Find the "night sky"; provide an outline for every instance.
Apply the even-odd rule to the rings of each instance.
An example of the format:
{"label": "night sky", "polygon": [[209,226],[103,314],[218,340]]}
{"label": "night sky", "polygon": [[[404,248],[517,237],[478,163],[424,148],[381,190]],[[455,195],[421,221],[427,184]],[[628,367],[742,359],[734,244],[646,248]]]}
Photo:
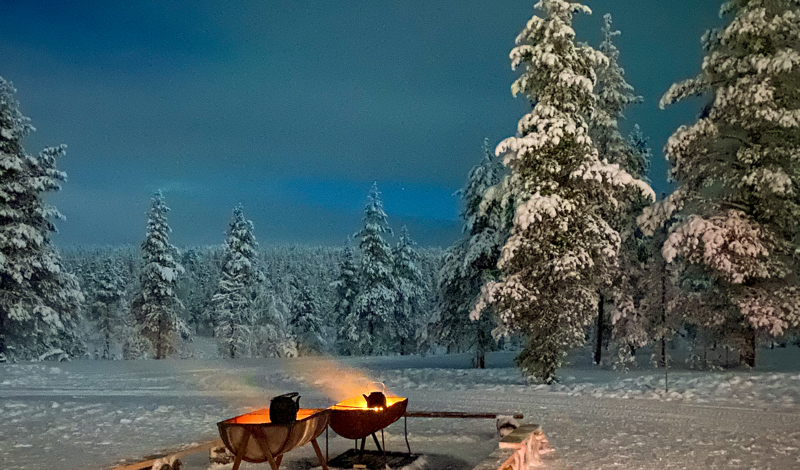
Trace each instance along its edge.
{"label": "night sky", "polygon": [[[62,191],[49,199],[66,215],[55,238],[59,246],[137,244],[144,238],[147,208],[153,192],[161,188],[171,209],[172,242],[180,246],[222,243],[233,206],[241,202],[261,244],[340,244],[359,228],[368,189],[377,180],[391,225],[397,230],[405,223],[419,244],[448,246],[460,235],[459,200],[452,194],[464,184],[469,168],[479,162],[484,136],[494,145],[515,132],[518,119],[529,109],[524,98],[513,99],[509,87],[518,74],[510,70],[509,54],[516,36],[533,13],[534,0],[253,1],[22,1],[0,0],[0,76],[14,83],[23,112],[38,130],[25,143],[28,153],[37,153],[45,146],[65,143],[69,150],[58,166],[69,174]],[[650,139],[655,155],[651,179],[657,192],[668,191],[662,148],[677,126],[693,122],[701,100],[662,111],[656,105],[671,83],[697,74],[702,58],[699,40],[704,30],[721,22],[717,15],[721,2],[705,0],[606,0],[588,2],[595,15],[577,20],[578,38],[598,46],[603,13],[610,12],[622,34],[618,42],[627,79],[646,100],[627,112],[626,130],[637,122]]]}

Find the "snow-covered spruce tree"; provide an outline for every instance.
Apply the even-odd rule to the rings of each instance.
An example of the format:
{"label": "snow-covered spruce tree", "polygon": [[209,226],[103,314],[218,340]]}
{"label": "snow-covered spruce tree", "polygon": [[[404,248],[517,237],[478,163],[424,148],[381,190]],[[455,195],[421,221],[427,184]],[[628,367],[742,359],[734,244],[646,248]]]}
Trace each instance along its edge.
{"label": "snow-covered spruce tree", "polygon": [[176,293],[178,276],[183,273],[183,268],[177,261],[178,250],[170,244],[169,237],[171,230],[167,222],[167,214],[169,209],[165,204],[161,191],[155,193],[148,215],[147,235],[141,246],[143,265],[139,275],[140,285],[131,306],[132,315],[140,336],[148,342],[154,359],[163,359],[176,350],[177,333],[182,329],[177,311],[183,307]]}
{"label": "snow-covered spruce tree", "polygon": [[39,358],[51,353],[73,355],[83,352],[83,345],[75,330],[83,297],[75,277],[64,270],[59,254],[51,242],[50,236],[56,229],[50,219],[62,217],[57,210],[44,202],[43,194],[60,190],[59,182],[65,181],[66,174],[56,169],[56,160],[65,154],[65,146],[47,148],[37,157],[26,154],[21,141],[34,130],[28,119],[21,114],[14,96],[15,88],[0,76],[0,360]]}
{"label": "snow-covered spruce tree", "polygon": [[[643,178],[650,163],[642,158],[643,154],[620,133],[619,123],[624,117],[623,112],[629,105],[640,103],[643,98],[634,94],[634,88],[624,79],[624,71],[619,64],[620,53],[613,40],[621,32],[612,28],[612,16],[606,13],[602,30],[603,40],[598,48],[608,59],[608,65],[597,70],[597,83],[595,88],[596,104],[590,121],[589,134],[599,153],[600,159],[616,164],[635,178]],[[629,304],[632,300],[637,271],[641,260],[638,259],[640,241],[634,237],[636,225],[635,219],[649,202],[643,196],[621,206],[608,221],[621,237],[621,248],[618,255],[617,270],[610,285],[601,287],[595,327],[595,345],[594,362],[600,364],[603,346],[610,331],[609,316],[604,310],[606,302],[611,301],[617,308]],[[615,334],[624,344],[620,351],[629,352],[631,347],[643,345],[639,336],[628,334],[631,329],[614,327]],[[630,316],[625,309],[616,308],[612,318],[616,318],[620,315]]]}
{"label": "snow-covered spruce tree", "polygon": [[393,274],[393,261],[390,247],[382,235],[391,232],[376,183],[370,189],[363,219],[363,228],[354,235],[360,239],[359,246],[361,253],[361,265],[359,271],[359,290],[354,300],[352,312],[345,322],[350,328],[345,332],[349,335],[342,339],[349,344],[348,349],[354,353],[367,355],[380,354],[386,352],[396,327],[394,320],[394,313],[397,297],[395,280]]}
{"label": "snow-covered spruce tree", "polygon": [[343,258],[340,265],[338,279],[332,283],[336,294],[336,300],[334,306],[334,315],[337,331],[336,348],[338,353],[345,356],[356,353],[350,349],[351,343],[347,340],[358,334],[354,329],[358,327],[355,323],[351,323],[355,298],[359,290],[358,268],[355,259],[354,251],[350,245],[345,247]]}
{"label": "snow-covered spruce tree", "polygon": [[215,335],[224,341],[223,351],[228,357],[233,358],[252,355],[252,353],[247,346],[250,342],[255,320],[252,304],[257,286],[265,279],[257,266],[256,241],[252,222],[244,217],[242,205],[238,205],[234,209],[227,236],[223,264],[217,291],[212,300]]}
{"label": "snow-covered spruce tree", "polygon": [[517,39],[517,46],[511,52],[512,68],[524,63],[526,70],[512,85],[513,94],[526,93],[534,109],[519,121],[517,136],[502,141],[496,150],[512,172],[498,191],[505,200],[515,202],[515,212],[510,236],[503,248],[498,266],[502,271],[501,280],[487,284],[471,317],[477,318],[487,303],[496,308],[503,327],[527,336],[527,346],[516,360],[524,372],[547,382],[555,381],[555,373],[568,349],[584,342],[586,328],[592,321],[598,304],[600,287],[610,284],[620,244],[620,235],[607,221],[636,192],[653,193],[647,184],[634,178],[615,164],[600,160],[591,140],[585,119],[594,105],[595,68],[608,65],[603,54],[587,46],[576,46],[571,25],[574,12],[591,12],[585,5],[558,0],[542,0],[535,6],[545,15],[532,18]]}
{"label": "snow-covered spruce tree", "polygon": [[394,262],[394,276],[396,281],[397,295],[394,321],[396,328],[392,333],[395,339],[395,350],[402,355],[410,354],[416,352],[417,332],[423,327],[425,300],[425,286],[423,282],[423,276],[418,266],[421,257],[414,247],[415,243],[409,236],[407,226],[402,226],[399,240],[392,253]]}
{"label": "snow-covered spruce tree", "polygon": [[322,335],[322,321],[320,317],[320,310],[319,303],[305,283],[299,282],[294,282],[295,294],[291,304],[289,313],[290,317],[289,325],[296,339],[298,351],[300,355],[308,355],[321,353],[325,349]]}
{"label": "snow-covered spruce tree", "polygon": [[438,279],[438,302],[436,306],[437,318],[431,326],[431,334],[439,344],[445,345],[450,350],[460,351],[474,348],[476,355],[475,366],[481,368],[485,363],[485,351],[492,348],[493,340],[490,332],[497,326],[494,316],[487,311],[475,322],[468,317],[481,293],[481,287],[489,281],[497,280],[499,272],[497,267],[500,251],[508,236],[506,218],[501,206],[497,203],[481,210],[481,204],[487,192],[501,181],[505,170],[501,162],[493,155],[486,138],[481,162],[470,170],[465,187],[458,193],[462,198],[464,206],[461,215],[464,220],[463,237],[448,249]]}
{"label": "snow-covered spruce tree", "polygon": [[120,305],[125,295],[125,287],[126,283],[122,271],[114,259],[108,258],[94,264],[89,280],[88,285],[84,290],[87,296],[89,317],[94,321],[102,343],[101,358],[106,359],[112,358],[112,350],[121,331],[120,327],[122,322],[120,309]]}
{"label": "snow-covered spruce tree", "polygon": [[672,167],[671,174],[679,184],[675,194],[665,202],[671,207],[663,212],[678,211],[684,220],[671,228],[662,252],[667,261],[681,260],[688,265],[703,272],[712,281],[714,297],[708,296],[710,316],[697,312],[699,324],[717,325],[727,321],[737,322],[743,335],[743,362],[755,366],[756,330],[776,338],[800,322],[800,291],[797,286],[800,208],[798,204],[800,177],[800,96],[797,92],[800,70],[800,7],[796,0],[734,0],[724,4],[721,13],[733,18],[724,28],[710,31],[702,38],[706,54],[701,73],[695,78],[673,85],[661,100],[662,107],[694,95],[711,95],[712,101],[695,125],[680,127],[669,140],[666,149]]}

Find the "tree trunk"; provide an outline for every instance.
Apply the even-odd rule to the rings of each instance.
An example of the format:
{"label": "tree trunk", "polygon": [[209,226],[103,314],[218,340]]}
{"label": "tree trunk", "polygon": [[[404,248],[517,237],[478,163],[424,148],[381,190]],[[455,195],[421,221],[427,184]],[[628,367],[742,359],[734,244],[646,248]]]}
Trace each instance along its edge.
{"label": "tree trunk", "polygon": [[486,350],[485,345],[485,332],[481,328],[477,328],[477,336],[476,361],[476,368],[485,369],[485,354]]}
{"label": "tree trunk", "polygon": [[603,335],[605,327],[604,324],[604,296],[601,294],[599,297],[598,307],[597,328],[596,341],[594,357],[594,364],[600,364],[602,356],[602,351]]}
{"label": "tree trunk", "polygon": [[744,348],[742,350],[742,362],[750,367],[755,367],[756,357],[756,330],[749,325],[746,325],[744,334],[745,344]]}
{"label": "tree trunk", "polygon": [[5,337],[6,333],[5,329],[5,325],[4,316],[2,312],[0,312],[0,354],[5,354],[6,350]]}
{"label": "tree trunk", "polygon": [[155,359],[163,359],[163,344],[164,340],[163,335],[163,328],[164,330],[163,320],[159,319],[157,324],[156,341],[156,355]]}

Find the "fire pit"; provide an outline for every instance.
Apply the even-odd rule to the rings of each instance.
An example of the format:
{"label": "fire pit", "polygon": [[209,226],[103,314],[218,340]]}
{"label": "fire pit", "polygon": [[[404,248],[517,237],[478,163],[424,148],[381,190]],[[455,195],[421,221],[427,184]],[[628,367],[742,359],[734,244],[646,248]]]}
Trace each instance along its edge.
{"label": "fire pit", "polygon": [[349,399],[338,403],[330,407],[331,412],[330,423],[331,428],[340,436],[350,439],[363,439],[395,422],[404,415],[408,404],[408,399],[403,397],[386,397],[386,407],[368,408],[366,398],[362,396]]}
{"label": "fire pit", "polygon": [[284,453],[311,442],[323,469],[327,470],[327,464],[315,439],[327,428],[331,414],[328,409],[299,409],[296,422],[285,424],[271,423],[269,416],[269,409],[267,408],[225,420],[217,423],[222,440],[227,448],[235,455],[233,470],[238,470],[242,460],[253,463],[269,462],[273,470],[278,470]]}

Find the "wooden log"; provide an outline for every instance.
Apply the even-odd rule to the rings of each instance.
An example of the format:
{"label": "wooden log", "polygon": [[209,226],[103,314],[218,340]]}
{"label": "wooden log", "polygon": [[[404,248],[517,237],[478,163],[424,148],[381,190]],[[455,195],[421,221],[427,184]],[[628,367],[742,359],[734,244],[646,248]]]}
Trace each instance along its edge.
{"label": "wooden log", "polygon": [[164,458],[171,458],[178,459],[185,456],[205,451],[218,446],[224,445],[221,439],[213,440],[201,444],[180,450],[166,452],[154,458],[144,461],[131,464],[124,464],[113,467],[112,470],[141,470],[149,468],[157,461]]}
{"label": "wooden log", "polygon": [[462,412],[451,412],[429,411],[407,411],[405,414],[406,417],[429,418],[448,418],[471,419],[496,419],[501,416],[511,416],[515,419],[522,419],[524,418],[523,414],[518,414],[508,415],[501,413],[484,413]]}

